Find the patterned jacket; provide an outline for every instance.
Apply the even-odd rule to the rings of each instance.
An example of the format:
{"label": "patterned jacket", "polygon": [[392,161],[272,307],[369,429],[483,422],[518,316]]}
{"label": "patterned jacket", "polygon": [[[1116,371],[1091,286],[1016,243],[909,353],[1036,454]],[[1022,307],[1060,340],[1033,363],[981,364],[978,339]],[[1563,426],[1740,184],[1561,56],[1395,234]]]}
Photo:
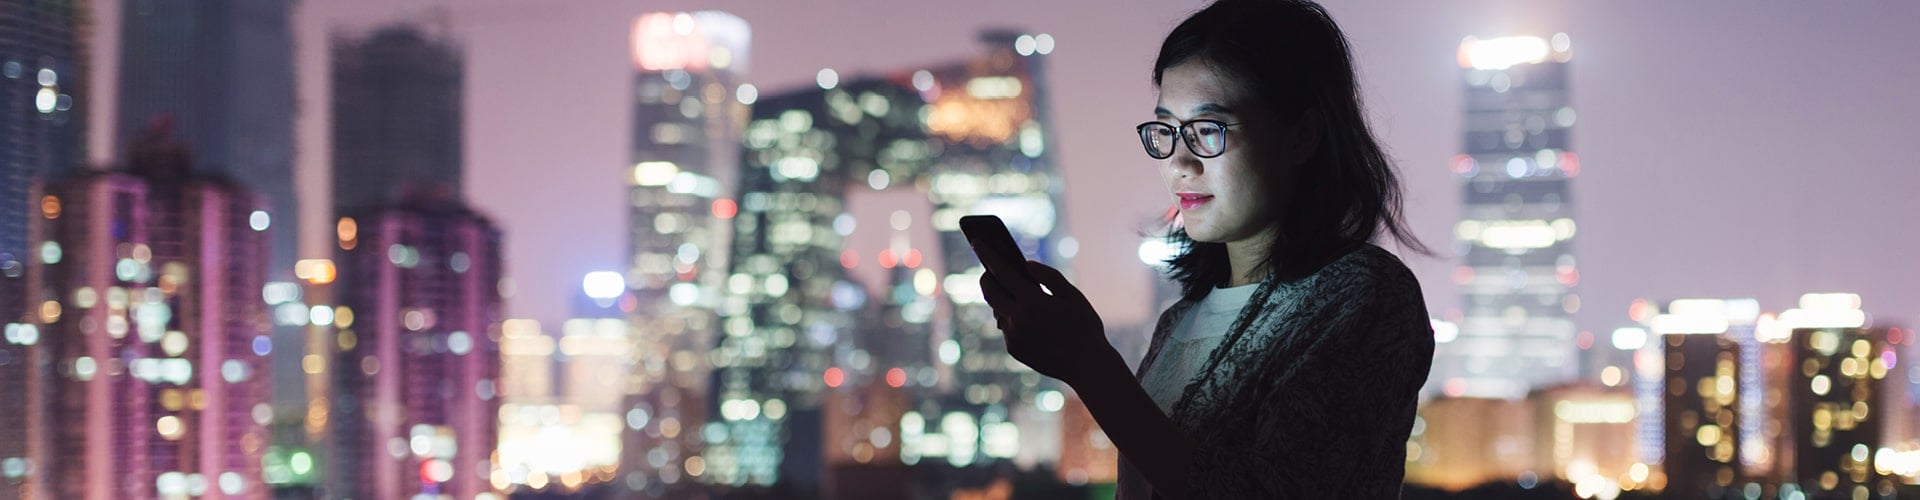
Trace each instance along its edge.
{"label": "patterned jacket", "polygon": [[[1195,440],[1196,450],[1188,482],[1188,498],[1306,498],[1375,499],[1398,498],[1404,473],[1406,444],[1415,416],[1418,393],[1427,378],[1434,350],[1432,331],[1417,280],[1400,260],[1387,251],[1369,243],[1332,262],[1310,275],[1287,283],[1271,276],[1261,283],[1221,343],[1175,403],[1171,418]],[[1198,300],[1177,301],[1162,314],[1135,378],[1144,379],[1169,336]],[[1120,466],[1119,500],[1149,499],[1155,497],[1144,477],[1122,456]]]}

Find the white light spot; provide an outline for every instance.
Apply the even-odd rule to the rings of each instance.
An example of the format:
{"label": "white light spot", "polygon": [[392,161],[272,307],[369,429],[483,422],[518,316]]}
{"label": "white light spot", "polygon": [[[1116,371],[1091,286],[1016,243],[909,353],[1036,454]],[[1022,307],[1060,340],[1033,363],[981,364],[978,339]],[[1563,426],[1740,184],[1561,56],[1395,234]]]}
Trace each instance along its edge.
{"label": "white light spot", "polygon": [[590,298],[606,300],[619,297],[626,289],[626,284],[624,278],[620,273],[609,271],[598,271],[589,273],[584,277],[582,286],[584,291]]}
{"label": "white light spot", "polygon": [[463,331],[457,331],[450,333],[447,340],[449,351],[456,355],[464,355],[471,351],[473,346],[472,337],[467,333]]}
{"label": "white light spot", "polygon": [[751,105],[757,102],[759,94],[757,89],[754,85],[748,84],[742,84],[736,91],[736,98],[739,103],[745,105]]}
{"label": "white light spot", "polygon": [[957,364],[961,356],[960,346],[954,341],[949,339],[941,342],[938,352],[939,358],[942,363],[949,365]]}
{"label": "white light spot", "polygon": [[826,68],[819,71],[816,75],[816,82],[821,89],[826,90],[830,90],[836,87],[839,82],[839,76],[836,71],[830,68]]}
{"label": "white light spot", "polygon": [[260,210],[254,210],[249,217],[249,223],[251,228],[256,231],[264,231],[268,229],[270,225],[270,216],[266,211]]}

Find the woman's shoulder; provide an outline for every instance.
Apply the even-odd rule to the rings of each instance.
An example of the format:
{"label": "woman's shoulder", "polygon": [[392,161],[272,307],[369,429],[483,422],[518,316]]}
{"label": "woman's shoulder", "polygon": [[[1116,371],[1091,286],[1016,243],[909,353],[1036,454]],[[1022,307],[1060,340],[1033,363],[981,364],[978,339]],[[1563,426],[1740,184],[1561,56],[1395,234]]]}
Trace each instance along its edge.
{"label": "woman's shoulder", "polygon": [[1413,273],[1400,258],[1387,250],[1371,243],[1363,243],[1324,266],[1301,283],[1316,293],[1344,296],[1360,295],[1381,298],[1388,297],[1403,298],[1410,292],[1417,301],[1419,292],[1419,285]]}

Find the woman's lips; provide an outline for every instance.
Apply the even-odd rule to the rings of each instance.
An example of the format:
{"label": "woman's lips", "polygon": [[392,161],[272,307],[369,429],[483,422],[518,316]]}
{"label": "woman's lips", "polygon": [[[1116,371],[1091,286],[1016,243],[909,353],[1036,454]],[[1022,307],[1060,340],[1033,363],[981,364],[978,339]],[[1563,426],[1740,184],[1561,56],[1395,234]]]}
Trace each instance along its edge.
{"label": "woman's lips", "polygon": [[1185,210],[1189,210],[1199,206],[1211,200],[1214,196],[1208,195],[1186,193],[1178,195],[1181,209]]}

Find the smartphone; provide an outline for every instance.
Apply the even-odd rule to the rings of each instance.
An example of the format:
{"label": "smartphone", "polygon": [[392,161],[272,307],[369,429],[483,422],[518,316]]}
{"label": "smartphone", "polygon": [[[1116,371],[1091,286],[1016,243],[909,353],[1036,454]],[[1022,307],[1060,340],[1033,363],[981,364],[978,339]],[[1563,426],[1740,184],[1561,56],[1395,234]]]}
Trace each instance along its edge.
{"label": "smartphone", "polygon": [[[992,270],[998,270],[1010,268],[1028,281],[1037,283],[1027,271],[1024,257],[1015,240],[1001,219],[992,215],[970,215],[960,218],[960,226],[969,243],[973,247],[977,257]],[[1000,262],[986,262],[986,258],[980,254],[979,249],[982,245],[988,247],[1004,261]]]}

